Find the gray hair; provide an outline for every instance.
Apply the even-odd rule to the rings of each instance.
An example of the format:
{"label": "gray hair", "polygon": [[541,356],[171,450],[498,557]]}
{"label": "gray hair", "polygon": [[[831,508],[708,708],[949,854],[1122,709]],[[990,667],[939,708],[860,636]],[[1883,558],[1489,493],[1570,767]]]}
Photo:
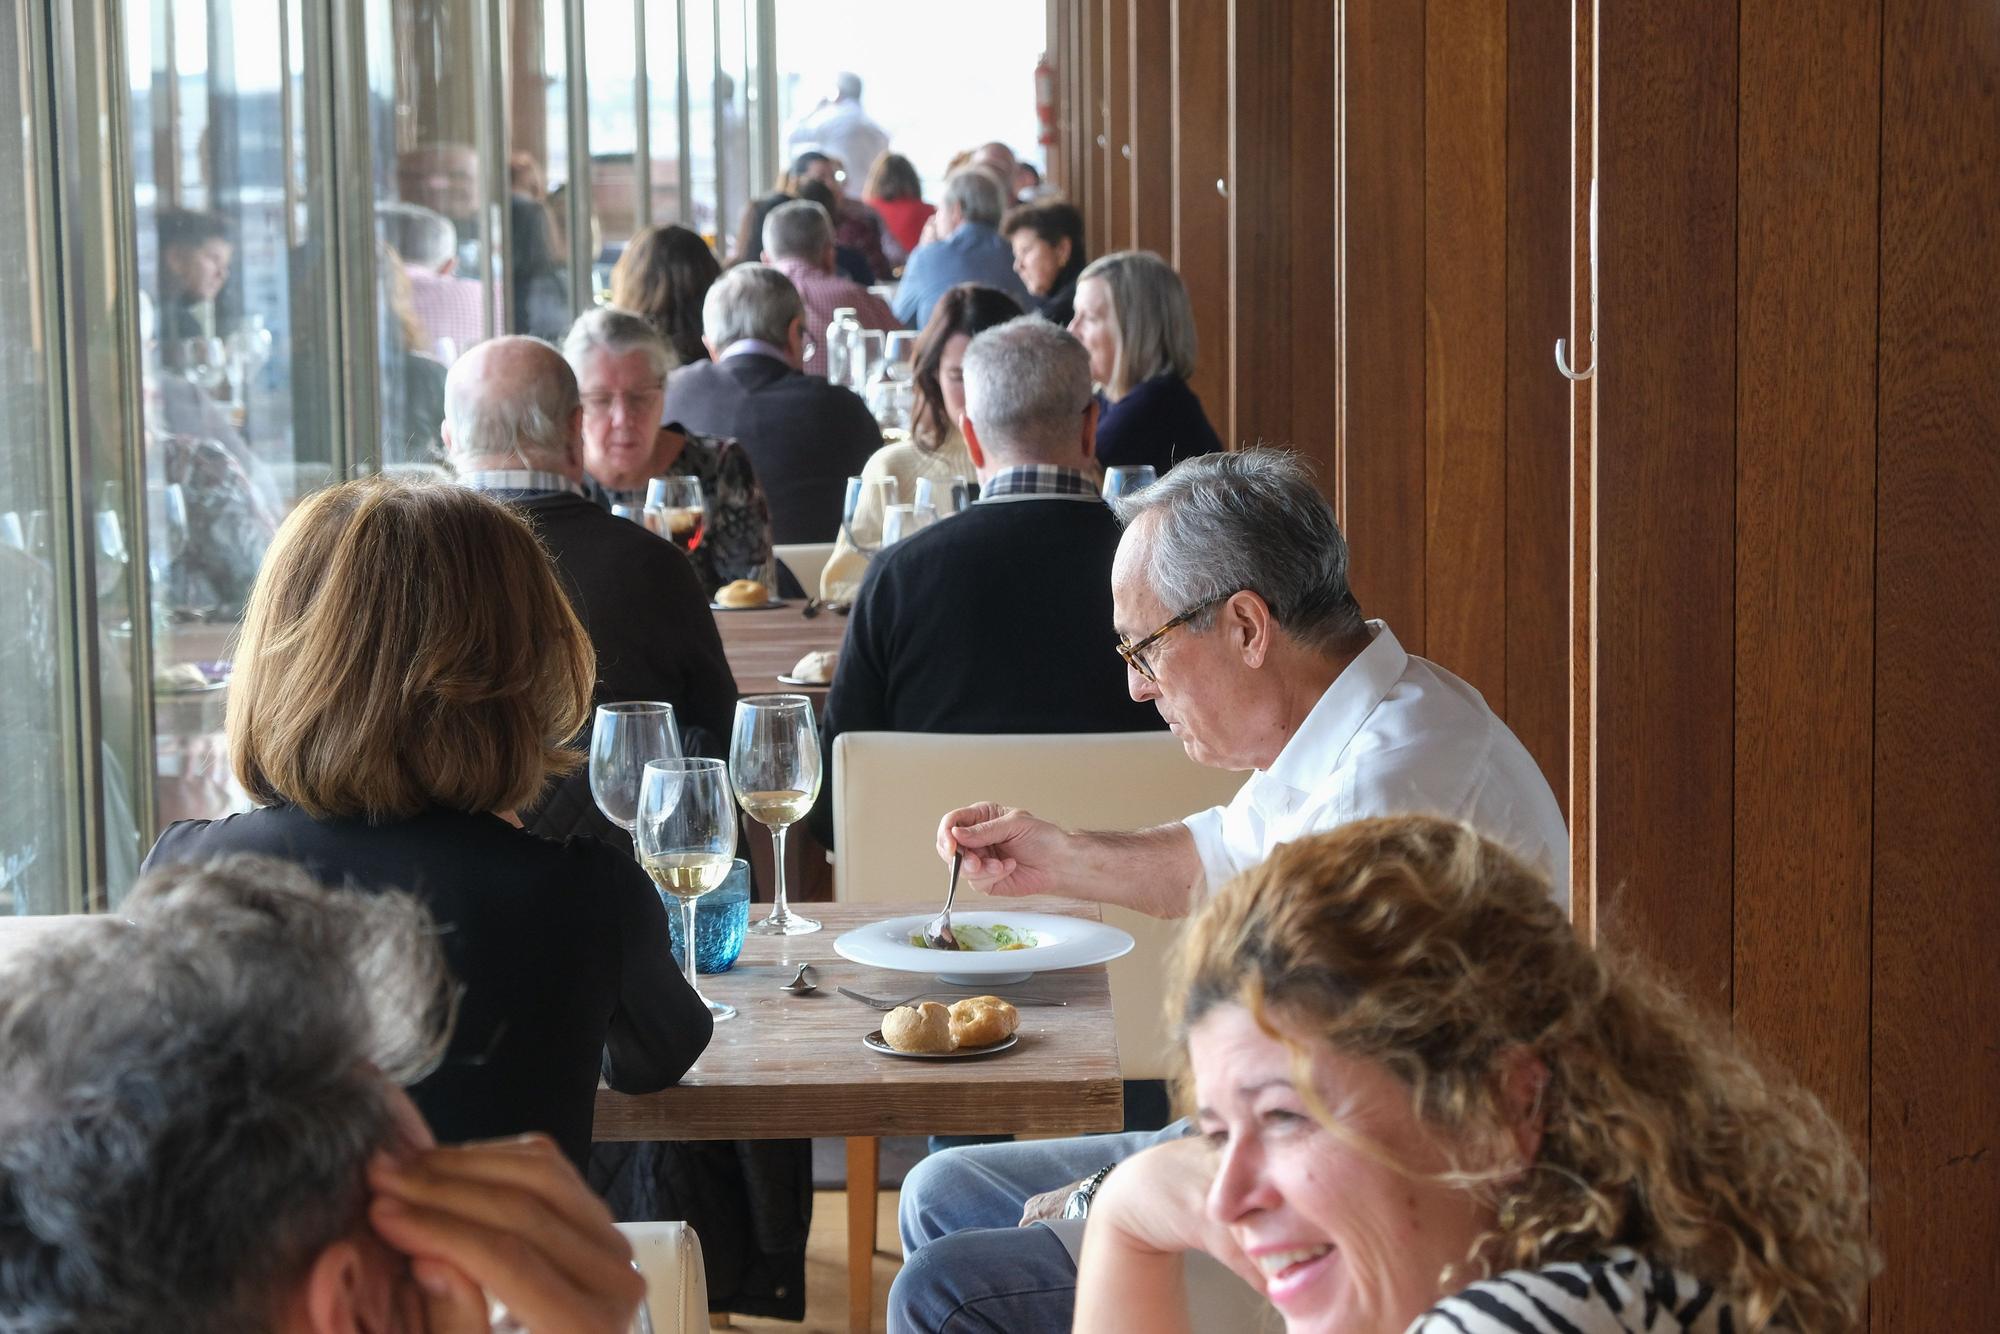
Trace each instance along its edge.
{"label": "gray hair", "polygon": [[963,167],[948,176],[942,201],[946,207],[956,207],[962,214],[963,221],[997,227],[1001,219],[1004,205],[1004,193],[991,174],[980,167]]}
{"label": "gray hair", "polygon": [[456,227],[448,218],[432,209],[411,203],[384,203],[376,206],[377,237],[396,251],[405,262],[427,269],[437,269],[456,255],[458,242]]}
{"label": "gray hair", "polygon": [[833,226],[826,209],[820,203],[806,199],[799,199],[782,204],[771,211],[764,223],[762,233],[762,248],[771,258],[804,260],[816,265],[822,261],[829,246],[833,245]]}
{"label": "gray hair", "polygon": [[1061,456],[1080,445],[1080,419],[1092,400],[1089,354],[1073,335],[1037,315],[1023,315],[978,333],[968,345],[963,362],[966,415],[973,423],[984,448],[1008,461],[1038,462]]}
{"label": "gray hair", "polygon": [[[1279,627],[1296,641],[1325,652],[1341,651],[1366,625],[1348,581],[1348,549],[1331,506],[1320,493],[1307,466],[1290,450],[1259,448],[1236,453],[1214,453],[1180,462],[1156,483],[1111,502],[1118,519],[1129,529],[1150,516],[1146,578],[1161,602],[1177,613],[1246,589],[1264,599]],[[1212,624],[1216,608],[1211,606],[1189,622],[1198,631]]]}
{"label": "gray hair", "polygon": [[551,354],[547,375],[508,377],[483,374],[486,360],[478,346],[454,364],[445,381],[445,412],[449,428],[449,460],[456,462],[484,457],[517,455],[526,467],[559,471],[570,459],[572,422],[580,401],[577,377],[555,346],[525,335],[511,336],[546,347]]}
{"label": "gray hair", "polygon": [[88,918],[36,948],[0,985],[0,1329],[23,1334],[128,1334],[157,1329],[262,1334],[317,1253],[361,1224],[367,1202],[366,1161],[399,1138],[388,1079],[415,1079],[434,1063],[451,1021],[452,996],[430,918],[413,898],[324,888],[288,862],[241,857],[150,875],[127,902],[128,919]]}
{"label": "gray hair", "polygon": [[566,334],[561,351],[580,381],[592,356],[600,352],[619,357],[635,350],[648,353],[650,374],[663,381],[678,363],[671,346],[645,318],[632,312],[615,307],[604,306],[592,309],[577,317]]}
{"label": "gray hair", "polygon": [[710,287],[703,304],[704,332],[718,354],[732,343],[748,337],[782,347],[786,344],[792,322],[804,316],[803,302],[794,284],[780,271],[760,263],[743,263],[730,268]]}
{"label": "gray hair", "polygon": [[1191,302],[1179,274],[1157,254],[1146,251],[1123,251],[1105,255],[1083,268],[1077,281],[1100,280],[1109,293],[1119,332],[1118,353],[1105,393],[1114,402],[1142,382],[1170,373],[1184,380],[1193,374],[1196,362],[1197,336]]}

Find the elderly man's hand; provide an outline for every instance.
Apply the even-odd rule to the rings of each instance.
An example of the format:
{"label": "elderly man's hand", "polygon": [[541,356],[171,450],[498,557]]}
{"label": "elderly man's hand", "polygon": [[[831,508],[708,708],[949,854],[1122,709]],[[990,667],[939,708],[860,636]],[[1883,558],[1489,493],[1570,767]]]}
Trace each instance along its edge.
{"label": "elderly man's hand", "polygon": [[962,873],[976,889],[999,896],[1019,896],[1053,892],[1062,888],[1068,836],[1056,826],[1025,811],[987,802],[950,811],[940,822],[936,843],[940,856],[948,861],[955,851],[963,853]]}
{"label": "elderly man's hand", "polygon": [[503,1302],[516,1325],[532,1334],[627,1334],[646,1285],[631,1265],[631,1250],[607,1210],[548,1138],[531,1137],[423,1151],[399,1161],[385,1154],[369,1164],[370,1223],[387,1244],[411,1257],[412,1274],[423,1291],[425,1328],[432,1334],[488,1334],[488,1297]]}

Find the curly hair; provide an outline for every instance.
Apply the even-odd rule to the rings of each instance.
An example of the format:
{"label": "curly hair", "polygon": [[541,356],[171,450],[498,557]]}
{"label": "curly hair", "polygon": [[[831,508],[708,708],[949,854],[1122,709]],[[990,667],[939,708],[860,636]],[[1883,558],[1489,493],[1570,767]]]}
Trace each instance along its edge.
{"label": "curly hair", "polygon": [[[1333,1132],[1351,1140],[1306,1086],[1311,1042],[1382,1064],[1410,1088],[1415,1113],[1449,1144],[1493,1144],[1523,1112],[1504,1076],[1524,1050],[1543,1062],[1548,1076],[1536,1107],[1543,1133],[1531,1168],[1472,1163],[1448,1177],[1492,1206],[1500,1224],[1476,1242],[1466,1266],[1485,1273],[1585,1259],[1609,1246],[1626,1246],[1720,1287],[1755,1329],[1833,1330],[1854,1326],[1875,1259],[1868,1237],[1865,1176],[1841,1129],[1805,1090],[1761,1072],[1720,1027],[1701,1018],[1635,959],[1582,944],[1534,871],[1464,825],[1426,816],[1363,821],[1286,845],[1213,898],[1191,924],[1175,958],[1170,1015],[1182,1036],[1215,1006],[1240,1003],[1294,1053],[1301,1094]],[[1184,1041],[1179,1092],[1189,1101]]]}

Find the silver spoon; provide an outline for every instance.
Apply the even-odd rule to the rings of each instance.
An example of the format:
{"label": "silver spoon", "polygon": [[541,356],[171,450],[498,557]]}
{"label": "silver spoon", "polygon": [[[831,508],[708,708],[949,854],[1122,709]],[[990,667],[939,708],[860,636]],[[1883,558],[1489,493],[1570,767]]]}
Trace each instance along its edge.
{"label": "silver spoon", "polygon": [[801,963],[793,979],[789,982],[781,985],[780,989],[794,995],[808,995],[817,990],[817,984],[815,971],[810,963]]}
{"label": "silver spoon", "polygon": [[956,950],[960,947],[950,926],[950,912],[959,880],[962,861],[962,851],[955,850],[952,858],[947,899],[943,911],[924,928],[923,937],[928,948]]}

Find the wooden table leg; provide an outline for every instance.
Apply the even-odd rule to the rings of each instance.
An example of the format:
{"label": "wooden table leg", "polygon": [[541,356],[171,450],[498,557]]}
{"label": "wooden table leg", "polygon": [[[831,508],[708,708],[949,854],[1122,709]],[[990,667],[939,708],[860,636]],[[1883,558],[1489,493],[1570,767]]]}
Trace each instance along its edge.
{"label": "wooden table leg", "polygon": [[879,1177],[879,1140],[873,1137],[851,1137],[846,1139],[846,1195],[848,1231],[848,1305],[850,1334],[869,1334],[872,1318],[872,1271],[876,1238],[877,1196]]}

